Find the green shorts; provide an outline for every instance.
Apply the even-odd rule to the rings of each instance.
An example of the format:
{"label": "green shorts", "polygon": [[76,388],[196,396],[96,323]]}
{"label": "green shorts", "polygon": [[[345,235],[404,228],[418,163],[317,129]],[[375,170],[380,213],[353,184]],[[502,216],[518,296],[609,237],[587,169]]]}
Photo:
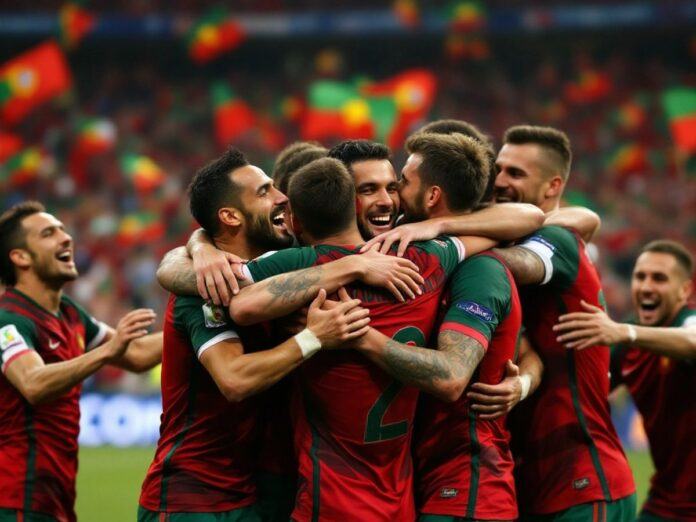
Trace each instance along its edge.
{"label": "green shorts", "polygon": [[47,514],[30,511],[17,510],[0,508],[0,522],[57,522],[56,518]]}
{"label": "green shorts", "polygon": [[520,518],[520,522],[635,522],[636,518],[636,511],[637,503],[635,494],[611,502],[607,502],[601,501],[577,505],[560,512],[541,515],[525,515]]}
{"label": "green shorts", "polygon": [[263,522],[288,522],[295,504],[296,488],[297,484],[296,477],[292,475],[283,475],[271,473],[259,473],[255,476],[257,488],[257,498],[256,509]]}
{"label": "green shorts", "polygon": [[162,513],[151,511],[139,506],[137,520],[139,522],[263,522],[256,511],[255,505],[241,508],[223,512],[217,512],[193,513],[189,512],[173,513]]}

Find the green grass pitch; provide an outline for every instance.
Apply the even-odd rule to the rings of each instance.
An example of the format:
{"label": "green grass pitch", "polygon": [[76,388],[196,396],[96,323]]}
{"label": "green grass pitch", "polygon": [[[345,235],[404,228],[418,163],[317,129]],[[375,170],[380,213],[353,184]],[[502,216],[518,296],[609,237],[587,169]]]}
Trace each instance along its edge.
{"label": "green grass pitch", "polygon": [[[78,519],[82,522],[121,522],[134,521],[136,517],[138,499],[143,478],[154,453],[154,448],[133,448],[123,449],[110,447],[92,448],[82,447],[80,451],[80,460],[77,484],[77,509]],[[638,491],[638,506],[642,505],[649,485],[649,478],[653,470],[649,455],[645,453],[629,452],[628,455],[634,474]]]}

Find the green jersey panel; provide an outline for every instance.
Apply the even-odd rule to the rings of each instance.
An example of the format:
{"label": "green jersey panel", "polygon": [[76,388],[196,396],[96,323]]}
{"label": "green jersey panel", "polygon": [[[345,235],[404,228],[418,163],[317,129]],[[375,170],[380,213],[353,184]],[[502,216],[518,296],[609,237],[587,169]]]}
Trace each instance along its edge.
{"label": "green jersey panel", "polygon": [[38,337],[35,325],[29,318],[7,311],[0,311],[0,363],[4,372],[5,367],[14,356],[23,352],[29,349],[35,349],[38,342]]}
{"label": "green jersey panel", "polygon": [[452,322],[467,326],[477,331],[490,341],[497,327],[510,312],[511,294],[511,288],[504,266],[496,259],[489,256],[475,256],[460,264],[450,281],[450,300],[451,304],[443,320],[443,324]]}
{"label": "green jersey panel", "polygon": [[81,321],[85,327],[85,342],[87,351],[96,347],[104,336],[106,332],[107,327],[91,315],[80,305],[67,295],[63,295],[62,299],[75,308],[78,312]]}
{"label": "green jersey panel", "polygon": [[575,235],[567,229],[557,226],[545,226],[535,232],[521,243],[521,247],[529,249],[540,257],[545,266],[545,276],[541,284],[549,284],[561,291],[566,289],[573,284],[577,276],[579,263],[579,247]]}
{"label": "green jersey panel", "polygon": [[310,267],[314,265],[317,259],[317,253],[313,247],[303,247],[299,248],[290,248],[279,251],[272,254],[259,257],[245,265],[253,282],[257,282],[279,274],[298,270]]}
{"label": "green jersey panel", "polygon": [[192,348],[198,358],[208,348],[227,339],[239,338],[232,322],[222,307],[207,303],[201,298],[197,296],[177,296],[174,306],[174,326],[180,331],[186,334],[190,340]]}
{"label": "green jersey panel", "polygon": [[464,261],[465,257],[465,250],[464,246],[458,238],[446,236],[440,236],[432,240],[415,242],[412,245],[439,259],[440,263],[448,277],[456,270],[460,262]]}

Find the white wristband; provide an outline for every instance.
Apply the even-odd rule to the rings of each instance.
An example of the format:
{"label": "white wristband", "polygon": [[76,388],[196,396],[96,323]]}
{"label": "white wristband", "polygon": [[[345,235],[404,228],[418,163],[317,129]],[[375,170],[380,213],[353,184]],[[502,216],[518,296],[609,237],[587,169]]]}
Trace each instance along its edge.
{"label": "white wristband", "polygon": [[627,328],[629,340],[630,343],[635,343],[637,339],[637,332],[634,326],[630,324],[626,324]]}
{"label": "white wristband", "polygon": [[521,392],[520,401],[525,399],[528,396],[531,384],[531,378],[529,374],[525,374],[517,377],[519,380],[521,388]]}
{"label": "white wristband", "polygon": [[316,337],[312,331],[306,328],[294,336],[294,338],[298,345],[301,351],[303,359],[307,359],[319,350],[321,349],[321,341]]}

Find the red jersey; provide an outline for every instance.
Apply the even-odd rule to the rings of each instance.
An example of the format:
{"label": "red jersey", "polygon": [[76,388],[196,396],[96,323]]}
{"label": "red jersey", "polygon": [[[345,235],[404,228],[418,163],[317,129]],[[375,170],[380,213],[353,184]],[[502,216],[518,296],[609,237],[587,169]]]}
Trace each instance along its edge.
{"label": "red jersey", "polygon": [[78,462],[79,400],[81,385],[77,385],[56,400],[35,406],[30,405],[4,375],[14,360],[31,350],[36,351],[46,364],[70,360],[83,354],[86,350],[98,345],[105,337],[108,328],[90,316],[80,307],[66,296],[61,298],[59,315],[54,315],[17,289],[9,288],[0,299],[0,350],[3,374],[0,378],[0,394],[3,399],[0,405],[0,489],[0,508],[46,513],[61,522],[74,522],[75,482]]}
{"label": "red jersey", "polygon": [[525,327],[530,340],[544,362],[544,375],[538,390],[513,411],[515,421],[513,433],[515,448],[519,448],[518,495],[522,511],[529,513],[554,513],[580,504],[601,500],[609,502],[631,495],[635,490],[632,474],[611,420],[608,401],[609,383],[609,346],[599,345],[580,351],[568,350],[556,340],[557,334],[552,329],[560,315],[581,310],[580,300],[602,307],[603,299],[599,277],[585,250],[582,240],[569,230],[547,225],[520,244],[539,255],[547,269],[541,286],[523,289],[522,295]]}
{"label": "red jersey", "polygon": [[[650,451],[655,468],[648,497],[643,509],[660,517],[672,520],[696,520],[696,481],[693,476],[696,465],[696,363],[692,360],[677,360],[636,348],[617,348],[612,353],[612,375],[618,383],[626,384],[642,417],[650,447]],[[696,310],[684,307],[669,326],[679,327],[696,325]]]}
{"label": "red jersey", "polygon": [[253,504],[256,499],[254,486],[257,398],[253,397],[237,403],[227,401],[208,372],[198,360],[205,350],[226,339],[241,338],[246,352],[267,345],[267,332],[260,326],[252,328],[239,328],[233,325],[221,308],[208,305],[199,297],[170,295],[165,317],[162,368],[162,390],[163,412],[161,419],[160,435],[154,459],[143,483],[140,499],[140,506],[155,512],[214,512],[227,511]]}
{"label": "red jersey", "polygon": [[[455,403],[445,403],[428,394],[420,395],[414,439],[414,458],[416,466],[416,495],[419,512],[424,514],[445,515],[480,520],[510,520],[518,517],[513,470],[514,464],[509,445],[510,436],[505,424],[505,416],[491,421],[481,420],[470,410],[466,391]],[[515,358],[521,324],[521,305],[514,280],[504,264],[491,253],[476,256],[462,263],[450,279],[445,315],[439,331],[453,330],[475,338],[487,351],[470,381],[497,384],[504,378],[506,362]]]}
{"label": "red jersey", "polygon": [[[299,487],[293,519],[297,521],[334,520],[406,521],[415,519],[410,446],[418,389],[401,384],[357,352],[348,351],[321,351],[300,367],[293,403],[295,426],[295,445],[299,466]],[[455,239],[439,239],[430,242],[418,243],[407,250],[406,257],[418,265],[425,282],[422,295],[405,303],[398,303],[387,292],[359,284],[350,285],[349,292],[362,300],[362,305],[370,310],[371,326],[402,343],[411,342],[422,346],[434,326],[442,286],[463,257],[462,245]],[[286,250],[250,263],[248,267],[255,281],[277,274],[324,263],[355,253],[358,249],[322,245],[314,247]]]}

